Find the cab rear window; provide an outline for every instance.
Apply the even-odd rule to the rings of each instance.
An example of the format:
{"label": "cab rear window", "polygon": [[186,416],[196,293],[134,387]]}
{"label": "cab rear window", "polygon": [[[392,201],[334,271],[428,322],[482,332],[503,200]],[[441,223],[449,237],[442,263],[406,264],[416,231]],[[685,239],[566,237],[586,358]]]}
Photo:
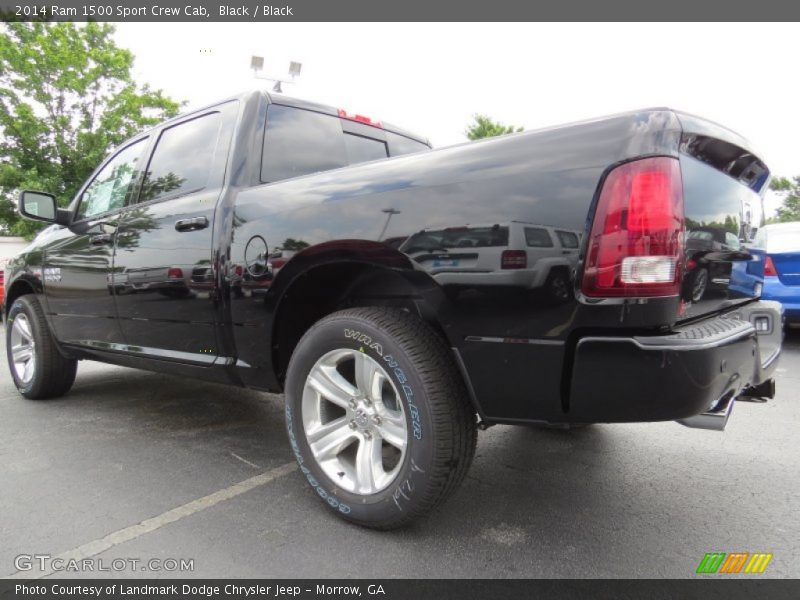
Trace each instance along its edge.
{"label": "cab rear window", "polygon": [[388,157],[387,147],[385,142],[378,140],[349,133],[345,133],[344,137],[348,163],[353,164],[375,160]]}
{"label": "cab rear window", "polygon": [[348,162],[343,132],[338,118],[307,110],[273,104],[268,107],[266,131],[262,156],[261,181],[271,182],[313,173],[348,166]]}
{"label": "cab rear window", "polygon": [[427,150],[428,146],[410,138],[377,128],[373,138],[369,134],[361,135],[343,129],[339,117],[310,110],[271,103],[267,110],[267,119],[262,156],[261,182],[272,182],[394,156]]}
{"label": "cab rear window", "polygon": [[397,156],[427,151],[431,149],[428,145],[408,137],[386,131],[386,137],[390,156]]}

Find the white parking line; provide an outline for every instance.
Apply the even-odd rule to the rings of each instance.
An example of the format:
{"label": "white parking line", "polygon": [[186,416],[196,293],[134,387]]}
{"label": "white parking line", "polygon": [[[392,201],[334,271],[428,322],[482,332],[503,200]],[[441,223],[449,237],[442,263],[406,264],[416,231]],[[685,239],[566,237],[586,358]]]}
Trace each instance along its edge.
{"label": "white parking line", "polygon": [[[298,465],[294,462],[290,462],[258,475],[208,495],[179,506],[157,516],[145,520],[139,523],[111,533],[99,539],[92,541],[53,557],[50,563],[60,558],[65,563],[70,560],[92,557],[123,543],[127,542],[199,512],[284,476],[295,470]],[[17,571],[6,579],[39,579],[55,573],[52,569],[42,571]]]}
{"label": "white parking line", "polygon": [[261,469],[263,467],[261,467],[257,464],[250,461],[244,458],[233,452],[229,453],[235,458],[244,463],[252,467],[257,469]]}

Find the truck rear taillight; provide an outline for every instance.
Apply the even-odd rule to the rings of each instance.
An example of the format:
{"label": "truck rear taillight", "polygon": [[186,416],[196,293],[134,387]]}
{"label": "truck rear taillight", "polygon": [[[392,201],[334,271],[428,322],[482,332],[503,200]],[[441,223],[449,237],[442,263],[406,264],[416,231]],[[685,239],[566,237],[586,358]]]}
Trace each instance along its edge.
{"label": "truck rear taillight", "polygon": [[169,268],[167,273],[168,279],[183,279],[183,273],[182,269],[175,267],[171,267],[173,268]]}
{"label": "truck rear taillight", "polygon": [[778,274],[773,261],[771,257],[767,256],[765,261],[764,268],[764,276],[777,276]]}
{"label": "truck rear taillight", "polygon": [[523,250],[503,250],[501,257],[501,269],[522,269],[527,268],[527,253]]}
{"label": "truck rear taillight", "polygon": [[653,157],[626,163],[611,171],[604,182],[597,205],[588,246],[582,285],[583,294],[590,297],[646,297],[679,295],[682,272],[684,216],[683,195],[679,161],[669,157]]}

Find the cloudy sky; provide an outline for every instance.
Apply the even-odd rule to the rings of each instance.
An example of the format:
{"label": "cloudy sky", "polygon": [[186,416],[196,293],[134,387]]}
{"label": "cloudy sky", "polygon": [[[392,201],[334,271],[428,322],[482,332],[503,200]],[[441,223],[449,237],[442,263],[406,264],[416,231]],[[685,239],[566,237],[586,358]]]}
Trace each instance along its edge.
{"label": "cloudy sky", "polygon": [[[800,24],[386,24],[293,23],[175,24],[130,23],[117,25],[117,43],[134,51],[136,77],[195,107],[253,87],[268,87],[269,83],[255,80],[249,67],[251,54],[265,56],[265,72],[284,75],[291,59],[304,64],[297,84],[284,86],[284,93],[318,101],[393,123],[429,137],[436,147],[464,141],[464,128],[474,113],[485,113],[499,120],[532,129],[644,107],[669,106],[703,116],[728,126],[748,138],[776,175],[800,175],[800,122],[797,105],[796,59]],[[776,198],[768,199],[768,212],[774,209]]]}

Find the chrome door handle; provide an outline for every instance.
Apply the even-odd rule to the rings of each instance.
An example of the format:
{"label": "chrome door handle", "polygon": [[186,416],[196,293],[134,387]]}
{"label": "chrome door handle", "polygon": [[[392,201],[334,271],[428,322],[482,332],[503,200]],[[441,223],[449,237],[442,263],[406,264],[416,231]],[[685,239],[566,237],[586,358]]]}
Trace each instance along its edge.
{"label": "chrome door handle", "polygon": [[180,232],[185,232],[205,229],[209,224],[208,219],[204,216],[178,220],[175,224],[175,229]]}

